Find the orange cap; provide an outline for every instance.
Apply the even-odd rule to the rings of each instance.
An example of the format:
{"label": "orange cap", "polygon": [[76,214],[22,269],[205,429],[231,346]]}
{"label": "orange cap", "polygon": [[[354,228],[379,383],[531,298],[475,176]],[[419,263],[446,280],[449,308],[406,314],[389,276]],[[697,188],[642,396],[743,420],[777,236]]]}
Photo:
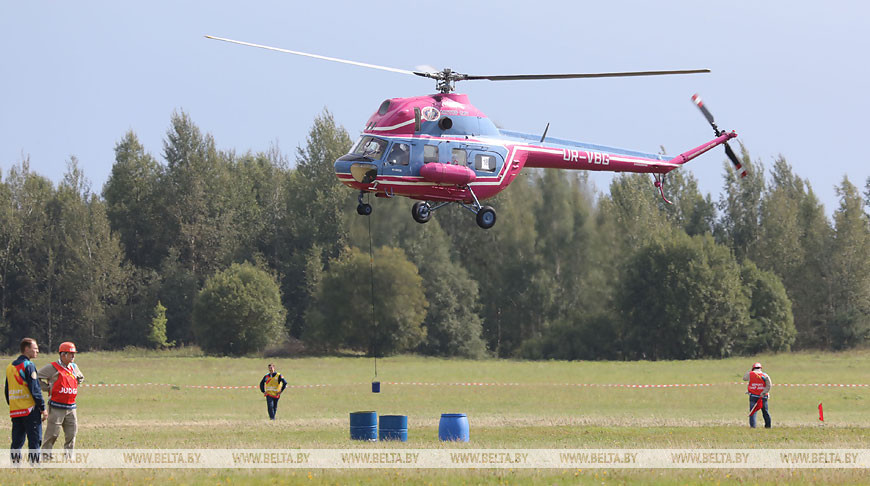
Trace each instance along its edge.
{"label": "orange cap", "polygon": [[59,348],[59,352],[68,352],[75,353],[77,352],[74,343],[70,342],[64,342],[62,343],[61,343]]}
{"label": "orange cap", "polygon": [[757,362],[753,364],[752,369],[761,369],[762,367],[761,363],[759,362]]}

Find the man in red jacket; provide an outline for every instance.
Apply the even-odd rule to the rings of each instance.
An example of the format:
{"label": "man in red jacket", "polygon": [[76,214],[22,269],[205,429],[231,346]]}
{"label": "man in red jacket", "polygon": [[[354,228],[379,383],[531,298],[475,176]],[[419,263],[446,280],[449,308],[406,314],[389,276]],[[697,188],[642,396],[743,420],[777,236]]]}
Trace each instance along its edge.
{"label": "man in red jacket", "polygon": [[762,366],[760,362],[753,363],[752,369],[744,375],[743,380],[749,382],[747,390],[749,397],[750,410],[749,421],[750,427],[756,428],[756,416],[755,412],[759,399],[763,403],[758,407],[761,409],[765,423],[765,428],[771,428],[771,418],[768,411],[769,394],[772,384],[769,376],[762,371]]}

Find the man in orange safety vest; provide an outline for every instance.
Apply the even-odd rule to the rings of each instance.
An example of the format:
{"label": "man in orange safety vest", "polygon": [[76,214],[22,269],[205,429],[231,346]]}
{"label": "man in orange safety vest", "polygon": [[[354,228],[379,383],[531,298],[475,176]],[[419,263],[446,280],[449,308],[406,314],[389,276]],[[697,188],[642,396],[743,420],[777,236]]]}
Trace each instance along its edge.
{"label": "man in orange safety vest", "polygon": [[59,347],[59,359],[39,369],[38,376],[45,389],[49,391],[50,397],[48,404],[49,412],[44,435],[43,450],[51,450],[62,429],[64,433],[64,448],[69,452],[74,448],[77,431],[77,423],[76,402],[78,386],[85,378],[74,361],[77,350],[73,342],[62,342]]}

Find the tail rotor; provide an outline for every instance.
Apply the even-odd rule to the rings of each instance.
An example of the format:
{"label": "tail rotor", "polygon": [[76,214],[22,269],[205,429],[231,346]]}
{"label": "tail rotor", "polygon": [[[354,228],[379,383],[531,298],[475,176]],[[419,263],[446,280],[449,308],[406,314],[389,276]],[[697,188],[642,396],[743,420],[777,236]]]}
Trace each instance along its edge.
{"label": "tail rotor", "polygon": [[[691,99],[701,111],[714,130],[717,137],[723,133],[716,124],[712,115],[703,102],[698,94],[694,94]],[[742,165],[739,159],[728,143],[727,141],[723,143],[727,157],[728,157],[734,166],[736,171],[739,173],[741,178],[747,175],[746,169]]]}

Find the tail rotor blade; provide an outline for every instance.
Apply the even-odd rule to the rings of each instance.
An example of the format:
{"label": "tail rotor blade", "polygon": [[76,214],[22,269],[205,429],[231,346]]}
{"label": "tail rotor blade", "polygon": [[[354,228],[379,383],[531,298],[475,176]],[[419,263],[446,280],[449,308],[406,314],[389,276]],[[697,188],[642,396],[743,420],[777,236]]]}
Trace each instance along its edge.
{"label": "tail rotor blade", "polygon": [[[718,127],[715,122],[712,114],[705,105],[698,94],[694,94],[691,98],[693,102],[700,110],[712,127],[717,137],[721,136],[723,133]],[[740,160],[727,142],[724,142],[723,144],[727,156],[739,174],[741,178],[747,175],[746,169],[741,164]]]}
{"label": "tail rotor blade", "polygon": [[720,132],[714,120],[713,116],[710,112],[706,107],[698,94],[695,94],[692,96],[692,100],[701,111],[702,113],[714,129],[718,137]]}
{"label": "tail rotor blade", "polygon": [[747,175],[746,169],[742,167],[742,165],[739,159],[726,141],[724,144],[726,154],[731,161],[741,178]]}

